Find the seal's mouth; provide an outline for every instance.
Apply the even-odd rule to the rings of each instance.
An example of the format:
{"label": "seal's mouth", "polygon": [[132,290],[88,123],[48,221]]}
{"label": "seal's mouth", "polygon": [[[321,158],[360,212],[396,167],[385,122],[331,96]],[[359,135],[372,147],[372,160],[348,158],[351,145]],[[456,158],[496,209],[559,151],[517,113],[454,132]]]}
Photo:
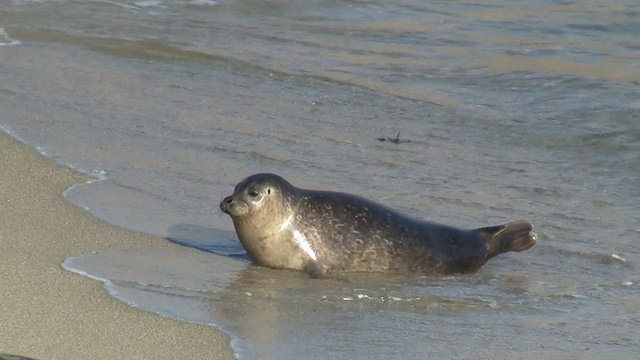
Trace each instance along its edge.
{"label": "seal's mouth", "polygon": [[235,204],[235,200],[231,197],[233,196],[229,196],[225,198],[224,198],[220,204],[220,210],[225,213],[231,215],[232,208],[233,208]]}

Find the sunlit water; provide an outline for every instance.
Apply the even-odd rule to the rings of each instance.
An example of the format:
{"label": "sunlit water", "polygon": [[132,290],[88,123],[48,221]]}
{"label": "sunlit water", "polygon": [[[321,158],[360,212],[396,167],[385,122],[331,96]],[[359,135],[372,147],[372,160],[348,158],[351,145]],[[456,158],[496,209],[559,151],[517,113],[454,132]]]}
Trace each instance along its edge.
{"label": "sunlit water", "polygon": [[[640,226],[640,6],[634,1],[567,2],[560,1],[506,2],[218,1],[0,1],[0,105],[0,125],[54,159],[106,179],[68,190],[68,200],[119,226],[159,235],[191,247],[172,250],[82,253],[65,261],[66,268],[104,281],[110,293],[133,306],[186,320],[211,324],[232,335],[236,356],[254,358],[633,358],[640,350],[639,248]],[[527,252],[497,257],[474,275],[418,277],[363,275],[311,280],[305,275],[250,266],[234,235],[230,219],[218,211],[218,204],[245,175],[261,171],[277,172],[298,186],[354,192],[423,218],[469,228],[526,219],[535,223],[540,243]],[[393,139],[400,132],[401,145],[377,139]]]}

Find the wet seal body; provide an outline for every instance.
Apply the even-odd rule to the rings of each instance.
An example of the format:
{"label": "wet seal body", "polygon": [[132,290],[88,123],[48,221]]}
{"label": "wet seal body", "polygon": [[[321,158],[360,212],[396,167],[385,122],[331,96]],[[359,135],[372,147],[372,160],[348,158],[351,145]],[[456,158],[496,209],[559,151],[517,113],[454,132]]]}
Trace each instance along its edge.
{"label": "wet seal body", "polygon": [[262,266],[305,271],[315,275],[340,272],[369,272],[438,273],[471,272],[476,271],[490,258],[509,251],[524,251],[535,245],[537,237],[532,231],[533,225],[525,221],[518,221],[496,226],[465,230],[412,218],[386,206],[358,196],[344,193],[296,188],[280,176],[272,174],[256,174],[245,179],[236,186],[234,193],[223,200],[220,205],[221,210],[231,216],[237,234],[244,248],[255,263]]}

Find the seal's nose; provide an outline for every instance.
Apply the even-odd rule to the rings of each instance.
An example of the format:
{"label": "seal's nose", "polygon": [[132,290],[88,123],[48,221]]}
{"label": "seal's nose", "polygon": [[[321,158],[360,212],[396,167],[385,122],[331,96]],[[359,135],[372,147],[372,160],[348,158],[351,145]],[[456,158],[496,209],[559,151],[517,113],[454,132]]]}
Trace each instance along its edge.
{"label": "seal's nose", "polygon": [[234,203],[234,199],[230,196],[224,198],[222,202],[220,203],[220,207],[221,211],[226,212],[227,212],[228,208],[228,206],[232,205]]}

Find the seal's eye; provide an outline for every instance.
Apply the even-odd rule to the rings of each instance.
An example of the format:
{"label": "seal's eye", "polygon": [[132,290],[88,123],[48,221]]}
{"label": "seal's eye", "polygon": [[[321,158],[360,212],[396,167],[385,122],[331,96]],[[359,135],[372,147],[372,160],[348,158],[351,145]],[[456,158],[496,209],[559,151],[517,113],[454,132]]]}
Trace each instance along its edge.
{"label": "seal's eye", "polygon": [[247,192],[250,197],[254,197],[254,198],[259,196],[259,192],[258,192],[255,190],[251,190]]}

